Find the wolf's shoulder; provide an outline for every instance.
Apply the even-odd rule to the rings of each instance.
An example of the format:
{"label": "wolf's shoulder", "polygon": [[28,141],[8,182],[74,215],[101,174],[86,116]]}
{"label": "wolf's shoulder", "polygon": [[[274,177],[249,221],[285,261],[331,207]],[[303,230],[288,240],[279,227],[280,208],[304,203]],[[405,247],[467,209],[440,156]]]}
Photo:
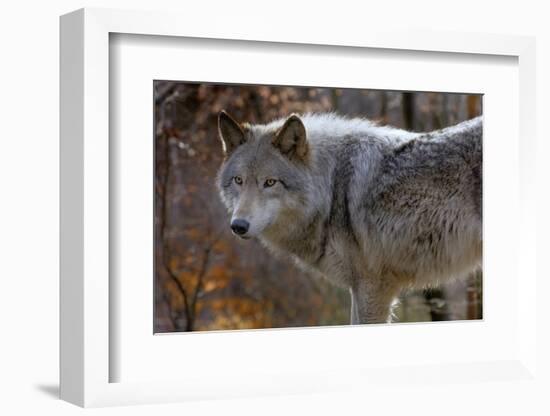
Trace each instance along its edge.
{"label": "wolf's shoulder", "polygon": [[376,139],[390,144],[395,143],[399,143],[409,140],[418,136],[418,134],[389,126],[384,126],[380,125],[376,122],[366,118],[356,117],[347,117],[339,115],[335,113],[308,113],[300,116],[305,127],[309,138],[314,141],[317,139],[324,140],[322,139],[336,140],[340,138],[354,139],[358,140],[367,139]]}

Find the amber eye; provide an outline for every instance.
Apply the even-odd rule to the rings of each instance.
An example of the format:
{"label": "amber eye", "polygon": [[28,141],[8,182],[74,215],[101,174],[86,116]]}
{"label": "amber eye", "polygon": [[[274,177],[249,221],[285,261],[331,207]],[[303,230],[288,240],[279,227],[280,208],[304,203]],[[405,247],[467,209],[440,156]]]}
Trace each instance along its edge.
{"label": "amber eye", "polygon": [[264,187],[270,187],[274,186],[277,181],[274,179],[267,179],[264,184]]}
{"label": "amber eye", "polygon": [[242,185],[243,181],[241,177],[239,176],[235,176],[234,178],[234,182],[238,185]]}

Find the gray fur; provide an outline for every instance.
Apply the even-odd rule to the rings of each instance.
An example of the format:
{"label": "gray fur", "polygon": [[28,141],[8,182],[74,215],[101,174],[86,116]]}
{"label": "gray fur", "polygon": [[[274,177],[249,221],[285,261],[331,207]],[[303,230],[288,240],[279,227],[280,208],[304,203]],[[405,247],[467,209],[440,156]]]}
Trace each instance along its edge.
{"label": "gray fur", "polygon": [[[347,119],[331,114],[308,114],[275,121],[266,125],[241,125],[236,128],[219,128],[223,143],[242,143],[227,154],[218,176],[220,194],[232,217],[247,220],[251,226],[244,238],[257,238],[274,252],[293,258],[304,270],[324,277],[336,285],[349,288],[352,296],[351,323],[389,322],[392,304],[403,288],[432,285],[444,280],[464,276],[480,265],[482,245],[482,117],[476,118],[446,129],[429,133],[414,133],[376,125],[364,119]],[[244,137],[224,137],[223,131],[243,131]],[[300,119],[306,133],[305,138],[296,124]],[[274,186],[266,187],[266,179],[278,180]],[[237,175],[243,181],[240,186],[234,181]],[[288,136],[288,131],[297,131],[295,137]],[[220,123],[233,119],[221,116]],[[292,129],[285,128],[291,118]],[[289,145],[280,146],[282,140]]]}

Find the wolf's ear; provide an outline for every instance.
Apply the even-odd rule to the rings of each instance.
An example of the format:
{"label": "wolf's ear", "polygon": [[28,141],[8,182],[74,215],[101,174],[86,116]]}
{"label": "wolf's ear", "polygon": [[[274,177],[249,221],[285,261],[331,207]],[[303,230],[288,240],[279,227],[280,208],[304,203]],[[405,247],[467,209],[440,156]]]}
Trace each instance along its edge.
{"label": "wolf's ear", "polygon": [[222,110],[219,114],[218,119],[218,130],[220,138],[221,139],[224,153],[226,156],[232,153],[237,147],[245,142],[245,136],[243,131],[239,124],[230,116],[226,112]]}
{"label": "wolf's ear", "polygon": [[305,127],[298,115],[292,114],[285,122],[281,129],[277,132],[273,141],[273,145],[279,149],[282,153],[290,158],[297,158],[304,161],[308,152],[308,146]]}

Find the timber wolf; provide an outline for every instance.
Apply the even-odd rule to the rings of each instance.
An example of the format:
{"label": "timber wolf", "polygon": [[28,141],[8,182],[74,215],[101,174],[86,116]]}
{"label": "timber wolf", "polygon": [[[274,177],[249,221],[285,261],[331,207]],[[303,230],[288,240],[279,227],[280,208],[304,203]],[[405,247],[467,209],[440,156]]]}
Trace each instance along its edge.
{"label": "timber wolf", "polygon": [[404,288],[429,286],[448,279],[463,277],[480,265],[482,252],[482,117],[476,118],[442,130],[426,133],[414,133],[394,128],[379,126],[365,119],[350,119],[331,114],[297,114],[262,125],[240,124],[223,111],[219,114],[218,127],[225,157],[217,178],[220,195],[231,216],[230,225],[234,234],[243,239],[257,239],[275,253],[294,260],[304,270],[351,290],[351,324],[390,322],[393,302]]}

